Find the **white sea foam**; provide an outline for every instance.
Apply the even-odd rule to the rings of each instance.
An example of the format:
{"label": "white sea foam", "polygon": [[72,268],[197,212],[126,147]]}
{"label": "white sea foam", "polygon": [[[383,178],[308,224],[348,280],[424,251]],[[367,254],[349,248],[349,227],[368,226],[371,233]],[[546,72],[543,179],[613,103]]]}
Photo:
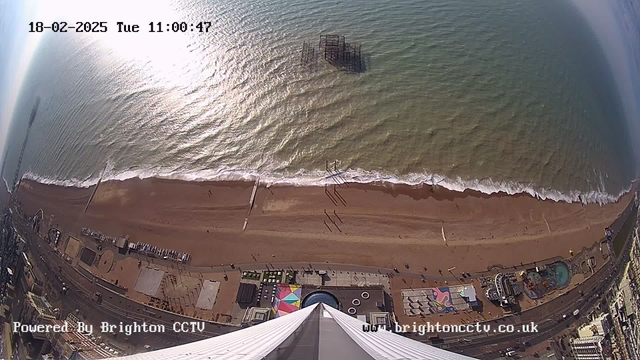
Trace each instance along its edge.
{"label": "white sea foam", "polygon": [[[511,195],[520,194],[527,194],[543,200],[605,204],[615,202],[622,196],[631,190],[631,185],[617,194],[611,194],[605,191],[603,182],[599,190],[585,191],[579,191],[575,190],[562,192],[557,190],[537,187],[531,184],[525,184],[509,181],[495,181],[489,178],[467,180],[460,177],[452,178],[437,174],[416,173],[398,176],[393,174],[375,171],[368,171],[357,169],[340,172],[339,176],[331,177],[327,171],[309,171],[303,170],[293,173],[262,172],[255,170],[220,169],[214,170],[182,171],[155,169],[138,169],[117,172],[108,166],[102,174],[102,181],[120,181],[137,178],[142,179],[150,178],[171,179],[190,181],[231,181],[235,180],[252,181],[259,179],[261,183],[274,185],[283,184],[299,186],[319,186],[335,184],[336,182],[375,183],[380,182],[411,185],[415,186],[436,184],[447,189],[460,192],[468,189],[477,191],[487,194],[493,194],[501,192]],[[56,179],[45,177],[29,172],[23,177],[40,183],[71,187],[89,187],[94,185],[98,182],[99,176],[83,179]]]}

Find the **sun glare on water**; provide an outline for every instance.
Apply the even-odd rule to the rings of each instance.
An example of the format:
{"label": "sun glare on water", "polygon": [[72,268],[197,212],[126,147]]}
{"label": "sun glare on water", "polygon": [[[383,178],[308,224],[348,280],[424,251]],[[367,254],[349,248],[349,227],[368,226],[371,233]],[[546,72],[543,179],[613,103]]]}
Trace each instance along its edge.
{"label": "sun glare on water", "polygon": [[[88,33],[82,34],[96,41],[105,51],[104,59],[106,67],[115,57],[127,62],[145,64],[143,71],[169,86],[187,84],[192,80],[182,72],[186,64],[197,62],[197,57],[186,48],[191,41],[189,33],[167,31],[165,24],[175,22],[186,21],[177,9],[173,8],[168,0],[132,0],[128,1],[118,0],[105,2],[77,0],[58,1],[42,1],[42,21],[65,21],[71,26],[75,26],[76,22],[107,22],[108,31],[103,33]],[[119,32],[118,22],[130,25],[139,25],[139,32]],[[150,33],[150,22],[163,24],[163,33]]]}

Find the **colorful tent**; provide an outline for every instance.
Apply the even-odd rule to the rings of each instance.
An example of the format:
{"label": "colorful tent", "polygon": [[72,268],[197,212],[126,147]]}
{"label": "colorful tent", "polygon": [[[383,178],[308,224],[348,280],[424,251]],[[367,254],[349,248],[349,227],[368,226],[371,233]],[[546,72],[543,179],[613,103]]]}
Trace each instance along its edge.
{"label": "colorful tent", "polygon": [[299,310],[301,305],[301,299],[302,289],[300,285],[278,284],[276,288],[274,299],[272,306],[272,317],[276,318],[290,313]]}

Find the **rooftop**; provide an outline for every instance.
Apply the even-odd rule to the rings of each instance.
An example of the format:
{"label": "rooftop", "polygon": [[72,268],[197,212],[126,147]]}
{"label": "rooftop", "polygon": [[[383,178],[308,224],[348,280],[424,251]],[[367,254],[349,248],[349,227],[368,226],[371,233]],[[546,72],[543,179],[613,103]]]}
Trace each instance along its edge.
{"label": "rooftop", "polygon": [[[72,358],[74,353],[78,353],[76,359],[103,359],[112,357],[118,355],[118,351],[109,347],[107,344],[101,343],[99,344],[84,334],[74,330],[67,332],[53,333],[51,337],[50,337],[52,345],[59,353],[61,358],[69,359]],[[63,326],[64,322],[56,320],[51,323]]]}
{"label": "rooftop", "polygon": [[271,308],[252,307],[247,309],[243,318],[242,323],[248,323],[255,324],[264,322],[270,320]]}
{"label": "rooftop", "polygon": [[448,313],[469,309],[477,304],[476,292],[474,286],[469,284],[463,285],[455,285],[433,288],[405,289],[402,290],[403,311],[405,315],[425,315],[437,313],[437,314]]}
{"label": "rooftop", "polygon": [[383,288],[381,285],[365,287],[351,286],[323,286],[305,285],[302,289],[302,299],[315,292],[322,291],[329,293],[337,299],[339,303],[340,310],[351,315],[378,313],[386,310],[385,296]]}
{"label": "rooftop", "polygon": [[51,304],[43,297],[30,292],[27,293],[27,298],[32,307],[34,307],[42,317],[47,319],[52,320],[56,319],[56,315],[53,313],[53,309]]}

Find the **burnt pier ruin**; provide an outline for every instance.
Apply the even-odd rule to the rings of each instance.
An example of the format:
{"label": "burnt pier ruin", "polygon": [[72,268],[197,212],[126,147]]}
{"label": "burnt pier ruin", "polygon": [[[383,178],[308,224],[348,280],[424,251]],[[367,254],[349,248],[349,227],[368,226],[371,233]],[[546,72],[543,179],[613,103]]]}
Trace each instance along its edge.
{"label": "burnt pier ruin", "polygon": [[301,58],[301,65],[313,71],[317,68],[318,58],[322,57],[326,62],[340,70],[350,72],[359,73],[364,72],[366,68],[361,49],[361,45],[356,43],[348,43],[344,36],[332,34],[320,35],[317,49],[311,42],[303,42]]}

